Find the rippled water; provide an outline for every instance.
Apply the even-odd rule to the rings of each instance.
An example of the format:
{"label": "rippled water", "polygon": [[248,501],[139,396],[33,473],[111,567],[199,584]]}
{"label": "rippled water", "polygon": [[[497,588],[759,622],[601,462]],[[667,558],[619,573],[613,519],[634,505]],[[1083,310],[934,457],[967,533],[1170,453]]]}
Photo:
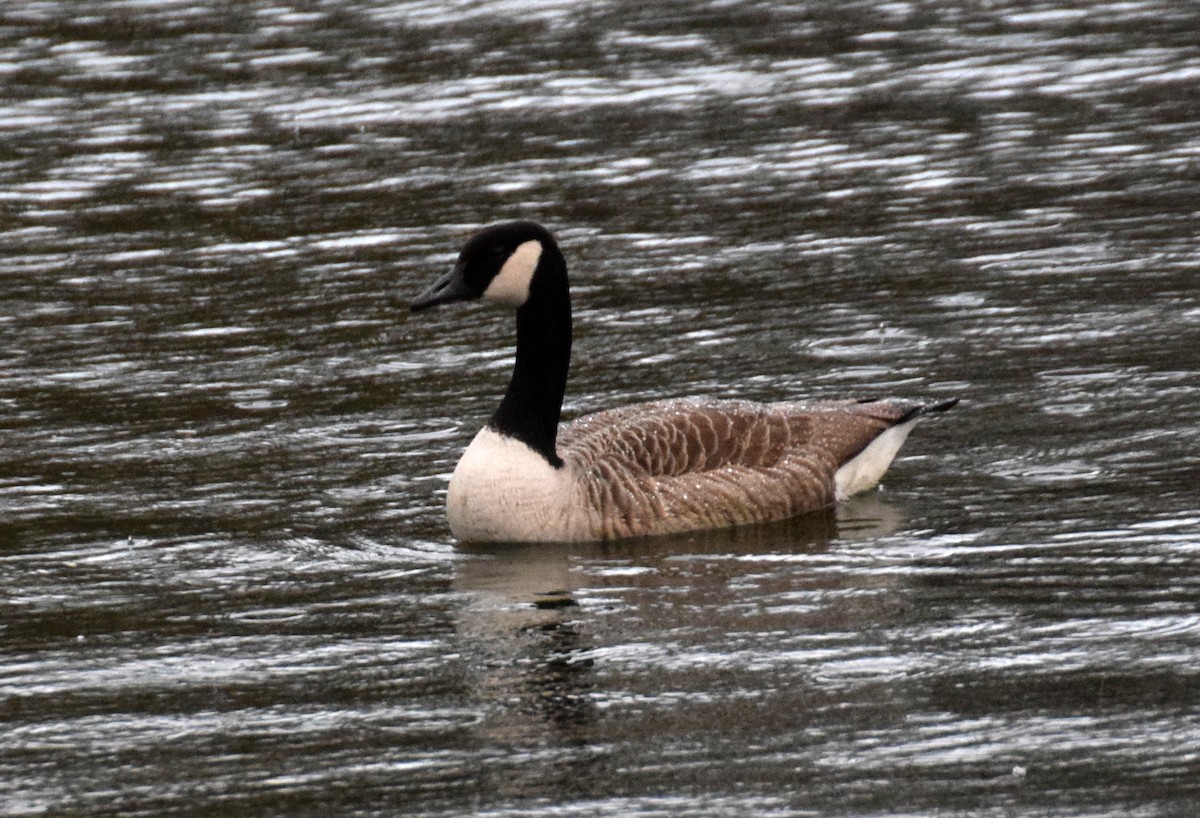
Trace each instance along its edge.
{"label": "rippled water", "polygon": [[[0,6],[0,813],[7,815],[902,815],[1191,816],[1200,808],[1200,204],[1200,9],[1185,0],[969,3],[177,2],[46,2]],[[601,546],[466,549],[450,539],[441,508],[447,473],[502,391],[512,355],[510,319],[474,306],[410,318],[406,301],[438,274],[477,225],[521,215],[553,226],[572,264],[578,333],[567,414],[685,393],[780,399],[807,396],[960,395],[962,405],[918,430],[880,492],[787,524]]]}

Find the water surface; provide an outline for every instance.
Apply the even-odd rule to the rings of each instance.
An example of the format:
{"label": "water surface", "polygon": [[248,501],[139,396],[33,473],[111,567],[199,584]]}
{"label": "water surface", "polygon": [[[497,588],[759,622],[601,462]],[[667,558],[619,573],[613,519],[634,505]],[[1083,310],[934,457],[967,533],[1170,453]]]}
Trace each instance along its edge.
{"label": "water surface", "polygon": [[[0,11],[0,808],[5,815],[741,815],[1186,816],[1200,803],[1200,381],[1200,206],[1200,13],[1183,0],[1070,3],[512,3],[338,2],[309,4],[13,2]],[[812,396],[961,396],[958,409],[919,428],[879,491],[797,522],[597,546],[463,547],[450,538],[441,509],[448,472],[501,393],[511,362],[511,319],[475,305],[409,317],[406,301],[440,273],[479,224],[519,216],[546,221],[567,251],[575,289],[576,337],[568,416],[631,401],[700,393],[771,400]]]}

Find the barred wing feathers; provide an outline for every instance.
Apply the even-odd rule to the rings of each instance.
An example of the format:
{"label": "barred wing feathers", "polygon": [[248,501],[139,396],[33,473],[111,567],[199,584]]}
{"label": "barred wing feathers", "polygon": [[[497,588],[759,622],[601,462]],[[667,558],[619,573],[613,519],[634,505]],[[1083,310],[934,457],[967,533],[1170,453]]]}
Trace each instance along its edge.
{"label": "barred wing feathers", "polygon": [[881,433],[920,414],[925,405],[891,401],[757,404],[748,402],[697,399],[649,403],[586,415],[561,429],[558,444],[560,456],[576,473],[585,495],[584,503],[608,538],[665,533],[783,519],[832,504],[835,500],[834,476],[838,469],[868,447]]}

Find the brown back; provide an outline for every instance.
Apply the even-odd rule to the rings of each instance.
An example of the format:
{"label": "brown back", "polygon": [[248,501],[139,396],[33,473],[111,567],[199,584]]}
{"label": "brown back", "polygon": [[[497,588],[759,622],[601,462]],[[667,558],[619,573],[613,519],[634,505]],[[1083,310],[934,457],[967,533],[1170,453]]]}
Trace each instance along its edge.
{"label": "brown back", "polygon": [[599,516],[607,536],[619,537],[688,530],[781,519],[829,505],[834,501],[834,475],[839,467],[860,452],[883,431],[919,411],[919,404],[891,402],[758,403],[696,399],[648,403],[584,416],[560,430],[559,455],[582,475],[588,506]]}

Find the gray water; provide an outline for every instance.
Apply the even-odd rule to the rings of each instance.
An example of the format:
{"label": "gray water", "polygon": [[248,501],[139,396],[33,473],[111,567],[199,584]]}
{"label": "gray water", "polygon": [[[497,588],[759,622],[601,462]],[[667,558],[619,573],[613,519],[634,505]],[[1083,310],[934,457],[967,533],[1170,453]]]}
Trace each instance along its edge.
{"label": "gray water", "polygon": [[[0,11],[0,815],[1195,816],[1200,806],[1200,8],[1187,0],[1068,2],[325,2],[8,2]],[[566,415],[652,398],[706,393],[766,400],[844,396],[962,397],[955,411],[921,425],[878,492],[786,524],[606,545],[466,548],[450,538],[442,510],[447,473],[502,393],[511,359],[511,317],[474,305],[410,317],[406,301],[439,274],[478,225],[514,216],[543,220],[557,232],[573,271],[577,338]]]}

